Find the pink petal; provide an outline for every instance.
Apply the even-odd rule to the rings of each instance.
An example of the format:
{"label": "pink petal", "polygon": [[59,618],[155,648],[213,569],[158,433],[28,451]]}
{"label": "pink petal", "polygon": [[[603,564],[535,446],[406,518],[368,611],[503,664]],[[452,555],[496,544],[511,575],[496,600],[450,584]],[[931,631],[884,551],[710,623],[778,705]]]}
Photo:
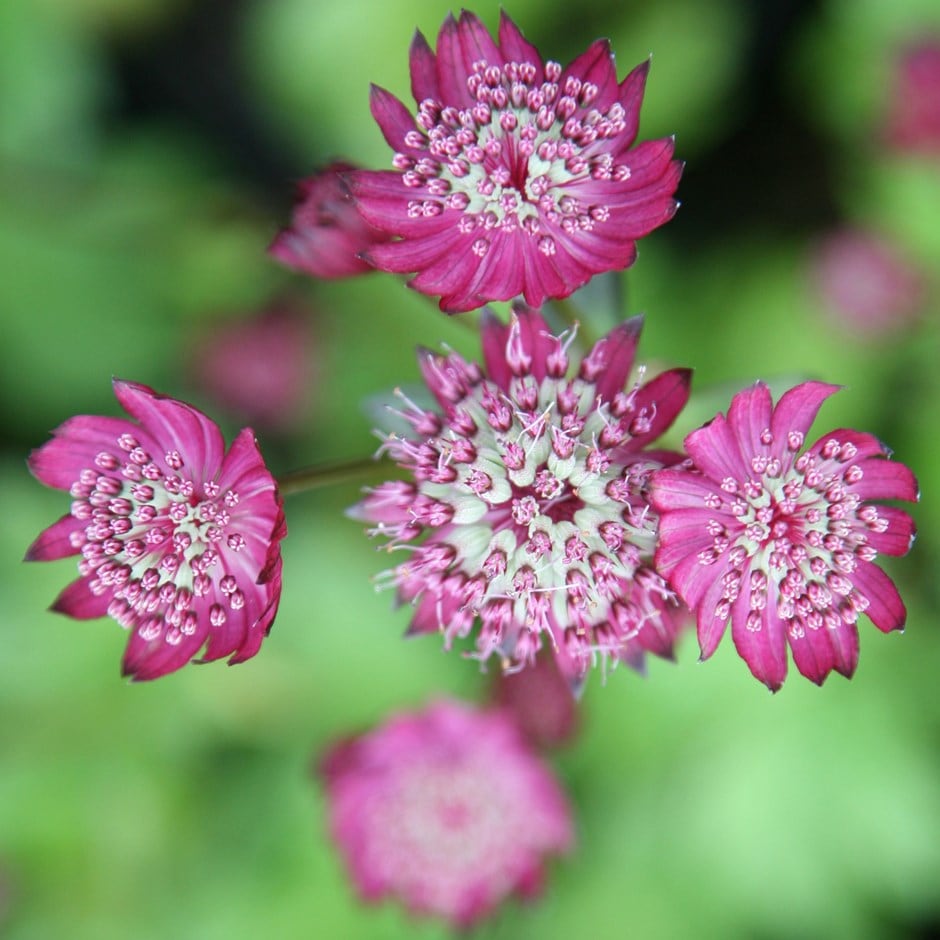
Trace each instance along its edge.
{"label": "pink petal", "polygon": [[381,270],[394,273],[407,273],[424,269],[433,264],[439,264],[442,259],[452,258],[455,252],[465,252],[465,246],[461,244],[463,238],[449,223],[430,230],[424,229],[422,237],[410,238],[400,241],[376,245],[364,253],[364,257]]}
{"label": "pink petal", "polygon": [[[698,558],[698,552],[710,546],[711,540],[706,537],[696,550],[686,552],[679,562],[670,573],[669,583],[689,608],[694,609],[701,603],[706,593],[715,581],[720,579],[727,569],[720,561],[712,565],[702,565]],[[656,556],[656,568],[661,571],[659,552]]]}
{"label": "pink petal", "polygon": [[833,669],[850,679],[857,665],[859,647],[857,630],[854,624],[842,624],[834,629],[824,626],[815,629],[805,628],[803,636],[795,636],[789,632],[788,639],[796,667],[802,675],[820,686]]}
{"label": "pink petal", "polygon": [[906,608],[893,582],[883,570],[874,564],[858,559],[856,568],[851,577],[856,588],[869,602],[869,606],[865,612],[877,628],[884,632],[903,629],[906,621]]}
{"label": "pink petal", "polygon": [[512,374],[507,363],[505,347],[509,332],[509,327],[505,324],[488,308],[484,308],[481,319],[481,341],[486,373],[491,380],[504,390],[508,389]]}
{"label": "pink petal", "polygon": [[635,400],[636,413],[641,414],[645,408],[653,413],[649,429],[632,437],[628,446],[632,450],[642,447],[656,439],[670,427],[688,400],[692,374],[692,369],[673,369],[660,374],[638,390]]}
{"label": "pink petal", "polygon": [[709,586],[697,610],[697,636],[700,647],[700,661],[706,660],[713,654],[726,630],[728,618],[717,616],[716,609],[722,598],[723,588],[720,578],[716,577]]}
{"label": "pink petal", "polygon": [[766,453],[767,447],[761,441],[760,436],[763,431],[770,428],[772,408],[772,403],[769,388],[761,381],[753,386],[735,395],[728,412],[727,420],[736,437],[740,451],[748,461],[753,456]]}
{"label": "pink petal", "polygon": [[110,590],[101,595],[96,595],[89,589],[89,578],[81,578],[70,583],[58,596],[51,606],[50,610],[81,620],[94,619],[105,616],[112,596]]}
{"label": "pink petal", "polygon": [[691,554],[695,555],[711,546],[713,542],[712,537],[708,535],[706,527],[715,514],[706,509],[679,509],[664,513],[660,520],[656,561],[656,568],[665,577],[682,559]]}
{"label": "pink petal", "polygon": [[519,29],[505,11],[501,8],[498,34],[501,51],[506,62],[514,61],[520,63],[528,63],[536,67],[537,71],[535,82],[540,84],[544,79],[544,69],[542,60],[537,48],[526,40]]}
{"label": "pink petal", "polygon": [[440,100],[440,91],[437,79],[437,69],[436,58],[424,36],[420,31],[416,31],[411,44],[409,56],[410,62],[411,90],[416,102],[420,103],[426,99]]}
{"label": "pink petal", "polygon": [[473,74],[473,66],[483,59],[489,65],[502,66],[505,62],[502,53],[479,18],[467,10],[462,10],[459,21],[459,36],[463,57],[465,76]]}
{"label": "pink petal", "polygon": [[634,68],[624,79],[620,85],[619,100],[626,113],[624,119],[626,126],[622,134],[623,140],[632,142],[636,137],[639,125],[639,115],[650,65],[649,59]]}
{"label": "pink petal", "polygon": [[609,41],[605,39],[597,39],[565,68],[558,82],[559,88],[564,89],[566,79],[570,76],[580,79],[584,83],[590,82],[598,86],[598,95],[592,106],[601,110],[607,108],[616,100],[618,89],[614,64]]}
{"label": "pink petal", "polygon": [[913,473],[905,464],[882,458],[864,458],[856,464],[863,473],[862,478],[858,481],[847,485],[847,490],[865,500],[874,499],[896,499],[914,501],[919,500],[919,488],[917,480]]}
{"label": "pink petal", "polygon": [[823,402],[831,395],[840,390],[840,386],[814,381],[808,381],[791,389],[781,396],[774,410],[770,427],[774,441],[774,455],[782,458],[786,452],[788,433],[795,430],[805,436],[813,422]]}
{"label": "pink petal", "polygon": [[437,59],[436,63],[441,102],[446,106],[462,108],[472,107],[474,102],[467,87],[467,78],[470,73],[465,65],[461,46],[460,27],[452,14],[448,14],[438,34],[436,47]]}
{"label": "pink petal", "polygon": [[27,550],[24,560],[29,561],[47,561],[59,559],[77,554],[81,549],[73,546],[70,536],[75,532],[81,532],[88,524],[68,514],[64,516],[41,533]]}
{"label": "pink petal", "polygon": [[740,593],[732,608],[732,637],[739,655],[744,659],[753,675],[765,684],[772,691],[777,691],[781,686],[787,673],[787,655],[786,628],[777,613],[777,589],[774,581],[769,579],[766,602],[761,614],[759,628],[755,630],[747,629],[747,622],[750,606],[751,590],[748,576],[746,572],[742,579]]}
{"label": "pink petal", "polygon": [[[214,479],[222,462],[224,451],[224,441],[217,425],[194,407],[159,394],[146,386],[115,379],[113,384],[116,397],[127,412],[141,422],[152,434],[160,448],[167,452],[175,449],[181,454],[186,471],[199,481]],[[162,461],[164,453],[151,454],[154,461]]]}
{"label": "pink petal", "polygon": [[856,448],[857,452],[853,460],[859,460],[866,457],[890,455],[890,450],[885,444],[873,435],[851,429],[839,428],[819,438],[808,451],[817,456],[828,440],[833,440],[842,445],[851,444]]}
{"label": "pink petal", "polygon": [[67,420],[53,432],[54,437],[44,445],[31,453],[28,463],[31,472],[47,486],[67,490],[77,481],[82,470],[94,468],[96,454],[104,452],[121,456],[116,441],[123,434],[131,434],[138,440],[143,448],[148,451],[156,449],[153,441],[146,431],[126,419],[94,416],[77,416]]}
{"label": "pink petal", "polygon": [[178,670],[191,661],[205,641],[208,630],[208,620],[200,617],[195,631],[192,635],[180,634],[180,641],[176,644],[167,643],[166,636],[168,628],[165,624],[160,634],[152,640],[145,640],[138,629],[132,629],[122,662],[122,675],[136,681],[147,681],[159,678]]}
{"label": "pink petal", "polygon": [[597,395],[605,401],[610,401],[623,389],[635,359],[636,351],[644,321],[643,316],[636,316],[619,324],[598,341],[583,360],[579,373],[582,378],[589,374],[596,385]]}
{"label": "pink petal", "polygon": [[652,479],[650,494],[650,501],[654,509],[662,513],[669,510],[686,509],[703,510],[705,497],[714,495],[720,498],[724,495],[718,486],[711,480],[693,471],[682,469],[665,469],[654,472]]}
{"label": "pink petal", "polygon": [[888,521],[888,527],[883,533],[872,530],[867,530],[868,543],[880,553],[895,556],[903,556],[909,551],[913,543],[916,531],[914,522],[909,514],[898,508],[887,506],[879,506],[877,510],[879,518]]}
{"label": "pink petal", "polygon": [[719,414],[709,423],[688,435],[684,441],[685,448],[697,468],[718,483],[727,477],[737,481],[746,480],[751,473],[750,468],[743,459],[736,439],[723,415]]}
{"label": "pink petal", "polygon": [[386,141],[394,151],[407,152],[414,150],[405,143],[405,136],[410,131],[416,130],[417,125],[411,113],[399,99],[383,88],[373,84],[370,88],[370,111],[380,128]]}

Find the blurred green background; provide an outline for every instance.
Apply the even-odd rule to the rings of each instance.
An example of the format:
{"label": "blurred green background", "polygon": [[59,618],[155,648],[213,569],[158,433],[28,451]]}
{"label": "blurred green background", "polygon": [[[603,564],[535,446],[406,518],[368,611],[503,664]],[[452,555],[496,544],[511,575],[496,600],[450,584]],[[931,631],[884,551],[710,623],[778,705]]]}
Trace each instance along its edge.
{"label": "blurred green background", "polygon": [[[366,399],[418,378],[412,348],[445,341],[474,356],[474,336],[388,275],[318,284],[280,268],[263,251],[289,213],[293,182],[335,156],[385,169],[391,156],[367,112],[370,80],[408,98],[407,48],[415,25],[433,37],[449,5],[415,0],[3,0],[0,4],[0,370],[3,642],[0,669],[0,936],[15,938],[441,937],[443,926],[410,920],[394,905],[360,908],[325,837],[323,795],[307,771],[327,743],[441,694],[484,699],[489,679],[431,638],[401,641],[408,617],[369,581],[387,562],[340,511],[358,498],[357,481],[289,498],[282,612],[259,657],[235,669],[191,666],[156,683],[131,686],[118,677],[124,637],[113,621],[75,622],[44,612],[75,564],[21,565],[27,544],[66,509],[67,496],[40,487],[25,471],[25,454],[71,413],[114,414],[111,375],[142,381],[224,417],[228,434],[240,427],[198,380],[206,342],[277,302],[303,311],[315,345],[310,411],[289,433],[257,429],[273,472],[361,456],[375,448]],[[588,682],[581,736],[554,761],[575,805],[578,851],[553,866],[540,903],[512,906],[478,931],[481,937],[852,937],[930,936],[940,928],[940,634],[938,629],[940,344],[940,158],[895,152],[883,145],[898,47],[940,29],[936,1],[609,0],[584,7],[558,0],[514,0],[506,9],[546,56],[566,62],[599,35],[611,36],[621,73],[653,53],[641,137],[677,133],[677,151],[687,162],[676,220],[643,241],[621,314],[648,313],[641,357],[658,364],[694,366],[696,398],[675,429],[674,440],[727,405],[732,392],[759,377],[784,383],[815,376],[847,386],[825,406],[818,430],[847,425],[876,432],[918,473],[924,494],[913,555],[888,565],[910,607],[906,635],[884,637],[864,621],[860,667],[851,684],[835,675],[819,690],[794,673],[777,697],[753,680],[727,640],[708,664],[699,665],[693,636],[682,641],[676,663],[652,662],[647,679],[624,671]],[[919,316],[873,338],[825,312],[810,271],[818,239],[846,224],[879,231],[925,276]],[[494,29],[499,7],[487,1],[474,8]]]}

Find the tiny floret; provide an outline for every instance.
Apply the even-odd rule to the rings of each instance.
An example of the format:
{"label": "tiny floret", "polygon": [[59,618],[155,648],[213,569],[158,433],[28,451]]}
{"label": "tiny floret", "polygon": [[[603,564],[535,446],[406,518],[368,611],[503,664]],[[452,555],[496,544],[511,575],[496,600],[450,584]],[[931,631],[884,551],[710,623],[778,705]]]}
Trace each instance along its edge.
{"label": "tiny floret", "polygon": [[659,519],[646,498],[651,472],[681,459],[676,453],[646,449],[673,421],[688,398],[690,372],[679,368],[627,386],[641,327],[640,317],[622,323],[595,344],[570,376],[568,353],[574,334],[552,335],[540,314],[518,304],[508,326],[486,311],[483,320],[484,370],[454,353],[443,355],[420,351],[420,367],[440,410],[423,408],[403,395],[401,413],[415,434],[387,436],[383,448],[413,479],[389,482],[370,490],[353,515],[374,524],[370,534],[387,538],[389,550],[402,549],[408,557],[387,574],[402,600],[414,606],[411,633],[441,632],[448,648],[455,639],[473,635],[473,657],[485,662],[492,656],[510,673],[532,665],[540,648],[550,649],[571,689],[578,691],[592,663],[642,665],[645,650],[669,657],[682,615],[673,593],[652,566]]}
{"label": "tiny floret", "polygon": [[372,87],[371,110],[394,154],[392,171],[350,173],[351,191],[364,218],[396,239],[368,250],[364,256],[380,270],[416,274],[410,286],[440,298],[441,310],[459,312],[519,296],[536,308],[547,298],[564,298],[598,273],[626,268],[636,259],[636,241],[670,219],[678,206],[673,197],[682,171],[670,137],[634,145],[649,62],[639,65],[619,83],[608,41],[598,40],[566,67],[543,59],[508,16],[502,13],[495,42],[476,15],[464,11],[457,21],[450,15],[440,29],[435,53],[420,32],[415,35],[409,56],[416,115],[385,89]]}
{"label": "tiny floret", "polygon": [[477,711],[456,702],[441,701],[418,713],[396,716],[374,731],[335,746],[322,763],[321,772],[326,787],[331,833],[360,896],[369,902],[395,896],[414,914],[438,916],[456,928],[469,928],[514,894],[529,898],[540,893],[545,857],[569,851],[573,840],[569,806],[558,782],[527,746],[510,717],[499,710]]}
{"label": "tiny floret", "polygon": [[787,672],[787,645],[800,673],[820,685],[833,670],[851,678],[858,661],[857,619],[863,613],[884,633],[903,628],[907,612],[894,584],[875,562],[880,554],[904,556],[914,540],[914,523],[906,511],[871,500],[917,500],[919,491],[913,474],[904,464],[888,459],[888,449],[872,435],[846,429],[830,431],[804,450],[804,438],[823,402],[838,386],[808,381],[786,392],[773,407],[769,389],[761,382],[734,397],[726,417],[721,414],[685,439],[691,464],[663,469],[653,475],[651,503],[660,516],[660,542],[655,565],[695,614],[703,660],[714,652],[730,619],[734,644],[755,677],[776,692]]}
{"label": "tiny floret", "polygon": [[281,541],[287,530],[275,481],[265,466],[250,428],[242,430],[226,453],[218,426],[194,407],[159,394],[144,385],[115,380],[114,392],[131,419],[77,415],[58,427],[48,443],[32,453],[28,466],[44,484],[71,493],[71,511],[41,534],[27,552],[27,560],[52,560],[80,554],[79,578],[62,591],[52,610],[83,620],[110,615],[130,633],[122,665],[124,674],[138,680],[157,678],[182,667],[203,649],[202,662],[229,656],[232,664],[254,657],[274,621],[281,592]]}

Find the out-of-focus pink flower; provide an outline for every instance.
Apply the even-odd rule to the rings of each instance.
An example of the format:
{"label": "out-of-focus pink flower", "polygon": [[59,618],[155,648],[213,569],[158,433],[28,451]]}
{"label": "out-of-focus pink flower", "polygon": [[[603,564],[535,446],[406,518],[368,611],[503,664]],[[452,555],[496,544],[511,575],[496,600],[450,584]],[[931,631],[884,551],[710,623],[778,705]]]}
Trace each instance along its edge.
{"label": "out-of-focus pink flower", "polygon": [[567,682],[560,672],[554,656],[541,654],[532,666],[508,675],[500,672],[495,679],[494,700],[510,713],[527,739],[539,747],[554,747],[565,743],[573,737],[578,725],[578,711]]}
{"label": "out-of-focus pink flower", "polygon": [[619,85],[608,41],[598,40],[565,68],[544,60],[505,13],[501,14],[497,43],[475,15],[463,11],[458,22],[450,15],[439,31],[436,54],[419,31],[409,52],[412,89],[418,108],[416,119],[389,91],[373,86],[370,108],[394,154],[394,171],[352,173],[351,190],[365,219],[399,238],[367,250],[366,257],[381,270],[418,275],[409,284],[424,293],[439,296],[442,310],[457,312],[520,296],[535,307],[548,298],[564,298],[599,272],[623,269],[635,261],[637,240],[670,219],[677,208],[674,195],[683,167],[673,159],[673,139],[649,141],[633,147],[649,62],[637,66]]}
{"label": "out-of-focus pink flower", "polygon": [[714,653],[730,618],[734,644],[754,675],[774,691],[781,686],[787,671],[787,644],[800,673],[820,685],[833,669],[851,678],[858,659],[857,618],[864,612],[882,632],[903,628],[907,611],[893,583],[875,562],[879,553],[904,556],[912,544],[915,524],[906,512],[870,500],[917,500],[917,482],[906,465],[888,460],[886,446],[869,434],[841,428],[824,435],[803,453],[804,438],[822,403],[838,386],[807,381],[784,394],[774,408],[767,385],[760,383],[734,397],[726,418],[721,414],[684,440],[694,468],[666,468],[653,475],[651,503],[660,514],[660,542],[655,565],[696,614],[702,659]]}
{"label": "out-of-focus pink flower", "polygon": [[373,731],[333,749],[321,766],[328,798],[331,831],[360,896],[369,901],[396,896],[414,913],[439,916],[457,927],[467,928],[491,912],[511,895],[535,896],[541,888],[545,856],[569,851],[573,840],[570,813],[563,791],[550,772],[527,747],[511,719],[500,711],[478,712],[456,702],[441,701],[418,713],[397,716]]}
{"label": "out-of-focus pink flower", "polygon": [[271,431],[286,431],[297,427],[309,413],[319,369],[309,318],[290,306],[281,304],[249,319],[218,324],[195,345],[191,358],[191,371],[194,382],[226,411],[260,428]]}
{"label": "out-of-focus pink flower", "polygon": [[509,672],[533,664],[539,648],[548,644],[572,689],[578,689],[592,663],[642,665],[645,651],[669,656],[682,616],[672,593],[652,566],[658,520],[646,497],[651,471],[680,459],[678,454],[646,449],[673,421],[687,400],[690,371],[677,368],[623,391],[633,363],[642,322],[638,317],[618,325],[585,356],[575,377],[568,377],[570,335],[553,336],[539,314],[518,304],[508,327],[486,311],[483,321],[483,350],[488,376],[455,353],[441,356],[422,350],[418,359],[425,379],[441,410],[425,410],[401,395],[415,437],[390,435],[383,447],[414,479],[380,484],[353,511],[354,516],[376,524],[370,533],[390,539],[390,549],[408,545],[408,559],[387,574],[401,598],[415,607],[411,633],[441,632],[447,644],[476,630],[474,657],[484,661],[494,654]]}
{"label": "out-of-focus pink flower", "polygon": [[50,560],[80,554],[79,577],[59,595],[52,609],[82,620],[110,615],[130,632],[123,662],[123,673],[138,680],[158,678],[185,665],[205,646],[202,662],[229,656],[232,664],[254,657],[273,622],[281,593],[281,541],[287,530],[274,479],[265,467],[251,429],[241,431],[226,454],[219,427],[197,409],[138,384],[116,380],[113,387],[119,402],[133,419],[93,416],[74,416],[55,430],[53,439],[30,455],[29,469],[44,484],[71,492],[71,512],[43,532],[28,550],[27,560]]}
{"label": "out-of-focus pink flower", "polygon": [[925,277],[890,242],[872,233],[858,229],[844,229],[831,234],[813,249],[812,272],[815,287],[826,308],[839,325],[869,336],[882,335],[909,326],[922,310],[926,293]]}
{"label": "out-of-focus pink flower", "polygon": [[268,250],[272,256],[289,267],[325,279],[346,277],[371,271],[372,267],[359,257],[360,253],[391,237],[376,230],[363,219],[354,207],[342,174],[356,168],[350,163],[334,162],[318,173],[300,182],[297,187],[297,197],[290,226],[282,230],[275,238]]}
{"label": "out-of-focus pink flower", "polygon": [[923,37],[900,50],[896,58],[892,92],[888,109],[886,134],[888,145],[897,150],[922,153],[940,157],[940,33]]}

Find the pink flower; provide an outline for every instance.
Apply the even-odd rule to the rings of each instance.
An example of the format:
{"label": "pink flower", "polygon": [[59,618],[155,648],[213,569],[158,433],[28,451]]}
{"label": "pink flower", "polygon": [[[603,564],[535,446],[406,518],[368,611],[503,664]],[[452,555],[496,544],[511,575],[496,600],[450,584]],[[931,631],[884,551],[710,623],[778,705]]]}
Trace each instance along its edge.
{"label": "pink flower", "polygon": [[372,87],[371,110],[394,154],[394,171],[351,173],[351,190],[366,221],[399,237],[396,241],[371,247],[364,256],[382,271],[418,273],[409,284],[424,293],[441,296],[440,309],[455,313],[523,295],[528,304],[539,307],[546,298],[564,298],[598,273],[626,268],[636,259],[636,241],[673,217],[681,164],[673,160],[673,139],[646,142],[633,148],[649,62],[639,65],[619,85],[608,41],[598,40],[566,68],[543,58],[503,12],[496,43],[476,16],[464,11],[457,22],[449,15],[439,32],[436,55],[420,32],[415,35],[410,54],[412,88],[418,107],[417,118],[387,90]]}
{"label": "pink flower", "polygon": [[263,429],[284,432],[297,428],[309,414],[314,387],[319,378],[319,367],[310,318],[290,305],[279,303],[248,319],[219,322],[194,345],[190,361],[191,380],[202,390],[228,412]]}
{"label": "pink flower", "polygon": [[655,565],[697,616],[698,635],[703,660],[714,652],[730,619],[734,644],[754,675],[775,692],[781,685],[787,672],[787,644],[800,673],[820,685],[833,669],[851,678],[858,659],[857,618],[863,611],[882,632],[903,628],[907,611],[893,583],[875,563],[878,554],[905,555],[912,543],[915,528],[909,515],[897,508],[873,504],[871,500],[918,498],[917,482],[907,466],[887,459],[888,451],[874,436],[847,429],[832,430],[801,454],[805,435],[823,402],[838,387],[818,382],[806,382],[788,391],[773,408],[768,386],[760,383],[734,397],[728,412],[686,437],[685,445],[695,467],[662,469],[653,476],[651,503],[660,514],[660,542]]}
{"label": "pink flower", "polygon": [[370,265],[359,257],[360,253],[375,244],[387,240],[389,236],[377,231],[363,220],[353,205],[341,174],[355,169],[350,163],[334,162],[318,173],[300,182],[297,188],[297,197],[291,224],[277,235],[268,250],[270,255],[286,265],[319,278],[342,278],[371,271]]}
{"label": "pink flower", "polygon": [[853,332],[871,336],[883,335],[910,325],[922,311],[926,296],[925,277],[889,241],[863,230],[843,229],[829,235],[813,252],[813,276],[820,298],[839,325],[849,327]]}
{"label": "pink flower", "polygon": [[395,717],[380,728],[335,748],[324,761],[322,772],[327,791],[331,831],[360,895],[368,902],[395,895],[414,913],[436,915],[459,927],[468,927],[487,915],[512,894],[533,897],[542,885],[544,856],[569,851],[573,840],[570,813],[564,794],[550,772],[525,745],[511,719],[499,711],[477,712],[456,702],[443,701],[419,713]]}
{"label": "pink flower", "polygon": [[281,593],[280,541],[287,532],[275,482],[263,463],[251,429],[241,431],[226,454],[218,426],[192,406],[158,394],[146,386],[115,380],[113,389],[121,405],[135,421],[112,417],[76,416],[62,424],[48,443],[32,453],[28,465],[35,476],[48,486],[71,492],[71,512],[43,532],[28,550],[27,560],[53,560],[80,553],[79,577],[59,595],[52,609],[82,620],[110,615],[130,632],[122,672],[138,680],[158,678],[187,664],[205,644],[202,662],[231,655],[230,664],[254,657],[273,622]]}
{"label": "pink flower", "polygon": [[484,313],[483,348],[488,376],[453,352],[443,357],[422,350],[419,365],[441,411],[425,410],[401,395],[416,437],[390,435],[383,447],[414,479],[386,483],[374,488],[352,512],[376,526],[370,533],[390,539],[389,549],[407,548],[408,559],[387,574],[403,600],[415,606],[411,633],[442,632],[447,646],[475,630],[475,658],[484,661],[494,654],[510,672],[532,664],[542,645],[550,647],[567,682],[577,690],[591,664],[622,661],[640,667],[645,650],[669,656],[681,616],[674,598],[652,566],[658,520],[646,497],[651,471],[680,459],[678,455],[644,449],[673,422],[688,398],[689,370],[672,370],[624,391],[641,328],[641,317],[622,323],[594,346],[573,378],[566,377],[571,335],[552,336],[540,315],[519,305],[509,327]]}
{"label": "pink flower", "polygon": [[900,50],[896,61],[891,100],[887,115],[887,141],[896,150],[940,156],[940,33],[923,37]]}

